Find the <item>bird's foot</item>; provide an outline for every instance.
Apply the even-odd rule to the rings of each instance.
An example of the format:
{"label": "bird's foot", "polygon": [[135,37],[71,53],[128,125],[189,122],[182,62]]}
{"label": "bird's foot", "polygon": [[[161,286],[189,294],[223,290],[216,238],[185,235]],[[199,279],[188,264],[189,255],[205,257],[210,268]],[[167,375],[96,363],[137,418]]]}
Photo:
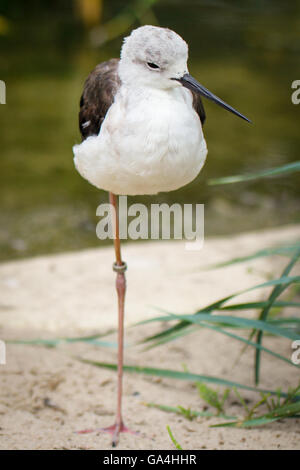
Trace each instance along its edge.
{"label": "bird's foot", "polygon": [[133,431],[126,426],[125,426],[123,422],[119,422],[121,423],[116,423],[108,427],[102,428],[90,429],[86,429],[79,431],[75,432],[78,434],[84,434],[94,432],[107,432],[111,434],[112,434],[112,447],[116,447],[118,445],[119,439],[119,434],[122,433],[128,433],[136,435],[139,435],[139,432]]}
{"label": "bird's foot", "polygon": [[126,426],[125,426],[123,422],[119,423],[115,423],[114,425],[101,429],[105,432],[108,432],[112,434],[112,447],[116,447],[118,445],[119,439],[119,434],[122,433],[128,433],[136,435],[140,434],[139,433],[135,431],[133,431]]}

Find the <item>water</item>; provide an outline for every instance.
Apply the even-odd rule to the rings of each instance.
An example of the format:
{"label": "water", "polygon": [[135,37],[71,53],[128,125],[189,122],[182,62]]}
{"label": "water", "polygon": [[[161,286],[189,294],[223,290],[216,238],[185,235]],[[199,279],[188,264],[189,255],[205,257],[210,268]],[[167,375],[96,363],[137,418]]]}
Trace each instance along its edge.
{"label": "water", "polygon": [[[211,178],[256,171],[299,160],[300,135],[299,130],[300,105],[293,105],[291,101],[291,83],[300,77],[299,58],[300,2],[268,1],[197,1],[161,0],[155,4],[153,11],[161,26],[168,26],[183,36],[190,45],[190,72],[204,85],[254,121],[250,125],[213,104],[205,102],[207,120],[204,129],[209,151],[207,162],[201,173],[193,183],[177,191],[150,197],[129,198],[131,202],[157,202],[205,203],[205,235],[220,235],[299,222],[299,176],[295,175],[224,186],[210,186],[206,183]],[[106,199],[106,194],[94,188],[81,178],[74,169],[72,157],[72,145],[80,141],[77,123],[78,103],[84,79],[96,63],[119,55],[121,37],[97,47],[91,47],[88,34],[72,10],[72,1],[43,2],[43,7],[32,0],[27,2],[14,2],[14,6],[0,6],[0,16],[4,14],[9,21],[8,33],[0,35],[0,79],[5,80],[7,88],[7,105],[0,105],[0,130],[1,148],[0,171],[0,259],[4,260],[45,253],[77,249],[104,244],[95,237],[96,206]],[[106,22],[124,7],[124,1],[105,1],[102,21]],[[0,33],[6,32],[0,20]]]}

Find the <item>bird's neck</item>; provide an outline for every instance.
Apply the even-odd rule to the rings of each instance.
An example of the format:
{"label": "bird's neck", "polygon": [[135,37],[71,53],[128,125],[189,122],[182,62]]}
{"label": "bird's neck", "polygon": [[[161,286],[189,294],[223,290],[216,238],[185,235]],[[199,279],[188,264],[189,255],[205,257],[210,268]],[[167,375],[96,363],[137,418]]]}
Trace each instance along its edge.
{"label": "bird's neck", "polygon": [[138,102],[142,100],[151,100],[155,99],[162,100],[175,100],[182,101],[184,97],[184,93],[182,93],[182,87],[160,88],[142,85],[136,86],[129,84],[127,85],[122,85],[119,92],[121,97],[131,102]]}

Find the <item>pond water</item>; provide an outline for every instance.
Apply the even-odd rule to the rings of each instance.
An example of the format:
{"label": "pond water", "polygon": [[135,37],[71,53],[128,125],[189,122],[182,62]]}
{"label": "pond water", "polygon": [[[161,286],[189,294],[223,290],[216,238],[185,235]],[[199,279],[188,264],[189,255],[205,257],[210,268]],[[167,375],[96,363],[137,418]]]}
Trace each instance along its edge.
{"label": "pond water", "polygon": [[[208,185],[208,179],[252,172],[299,160],[300,137],[299,126],[300,105],[291,104],[292,81],[300,78],[299,56],[300,48],[300,2],[268,1],[160,0],[141,20],[147,22],[153,18],[162,26],[168,26],[183,36],[190,46],[189,70],[201,83],[254,121],[252,126],[209,102],[205,102],[207,120],[204,129],[209,151],[205,167],[195,181],[178,191],[154,196],[131,198],[129,202],[205,203],[205,235],[220,235],[299,222],[299,178],[298,174],[231,185],[215,186]],[[39,2],[15,2],[11,8],[7,2],[0,2],[0,50],[1,58],[0,79],[5,81],[7,89],[7,104],[0,105],[0,131],[1,147],[0,170],[0,260],[102,245],[95,233],[97,204],[106,200],[106,193],[98,191],[81,178],[74,169],[72,157],[72,145],[80,141],[77,123],[78,103],[85,77],[97,63],[119,55],[121,36],[98,46],[89,39],[94,37],[74,12],[72,1]],[[106,22],[119,13],[127,2],[110,0],[103,2],[102,22]],[[136,21],[129,29],[140,24]]]}

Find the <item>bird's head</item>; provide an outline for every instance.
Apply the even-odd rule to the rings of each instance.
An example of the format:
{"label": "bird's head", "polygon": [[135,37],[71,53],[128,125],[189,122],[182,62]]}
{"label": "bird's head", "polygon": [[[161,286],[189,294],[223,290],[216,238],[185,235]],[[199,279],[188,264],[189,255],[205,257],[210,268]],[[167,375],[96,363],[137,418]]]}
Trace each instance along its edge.
{"label": "bird's head", "polygon": [[178,34],[167,28],[146,25],[133,30],[129,36],[125,38],[121,51],[121,59],[119,65],[119,73],[122,83],[138,87],[149,87],[161,89],[168,89],[183,86],[205,97],[245,120],[251,122],[243,115],[208,90],[189,74],[187,65],[188,55],[188,45]]}
{"label": "bird's head", "polygon": [[146,25],[133,30],[129,36],[125,38],[121,52],[121,58],[119,68],[119,72],[122,82],[137,86],[146,86],[164,89],[173,88],[181,84],[171,79],[181,77],[188,72],[187,66],[188,52],[188,45],[179,35],[170,29]]}

